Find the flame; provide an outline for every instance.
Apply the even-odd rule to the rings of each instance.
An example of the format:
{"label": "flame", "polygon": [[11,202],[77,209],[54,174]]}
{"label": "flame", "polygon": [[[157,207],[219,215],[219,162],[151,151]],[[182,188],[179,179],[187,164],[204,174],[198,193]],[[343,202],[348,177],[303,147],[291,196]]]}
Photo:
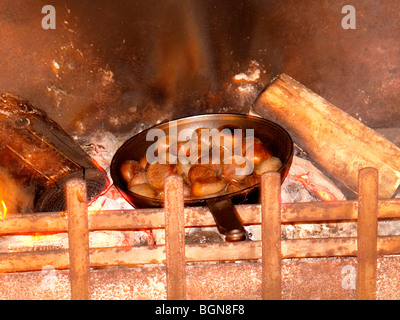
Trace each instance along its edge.
{"label": "flame", "polygon": [[289,175],[294,178],[303,184],[305,188],[311,190],[324,202],[337,201],[337,199],[334,194],[327,190],[327,189],[312,182],[309,177],[307,173],[302,175]]}
{"label": "flame", "polygon": [[94,201],[88,205],[88,214],[90,215],[94,215],[100,212],[101,212],[103,206],[106,200],[105,198],[103,201]]}
{"label": "flame", "polygon": [[7,211],[7,207],[4,201],[5,200],[1,200],[1,207],[3,208],[0,208],[0,220],[2,220],[6,217]]}
{"label": "flame", "polygon": [[9,245],[8,249],[10,253],[11,252],[40,251],[38,250],[53,250],[65,248],[67,247],[67,238],[61,234],[57,233],[34,233],[32,234],[25,234],[15,235],[14,238],[17,242]]}
{"label": "flame", "polygon": [[105,196],[108,194],[112,187],[112,184],[110,184],[100,193],[98,197],[94,199],[89,203],[88,204],[88,214],[90,215],[94,215],[100,213],[101,213],[102,210],[104,205],[107,200],[108,197]]}
{"label": "flame", "polygon": [[23,243],[27,246],[28,246],[40,243],[41,242],[52,241],[56,241],[61,239],[61,236],[58,234],[51,234],[39,233],[35,233],[32,235],[27,235],[24,239]]}

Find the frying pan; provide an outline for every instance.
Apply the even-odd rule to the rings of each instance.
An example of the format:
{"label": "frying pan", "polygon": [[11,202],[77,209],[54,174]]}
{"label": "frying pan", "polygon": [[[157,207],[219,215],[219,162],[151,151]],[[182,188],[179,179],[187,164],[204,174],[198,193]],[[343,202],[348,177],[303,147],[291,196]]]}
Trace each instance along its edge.
{"label": "frying pan", "polygon": [[[111,175],[114,185],[128,202],[136,208],[163,207],[163,199],[150,198],[130,192],[120,173],[120,167],[125,160],[134,160],[138,161],[145,155],[148,148],[156,142],[146,140],[148,132],[153,129],[162,129],[168,136],[171,123],[176,126],[178,134],[184,129],[193,131],[200,128],[217,128],[225,125],[240,127],[244,129],[254,129],[254,137],[259,138],[270,153],[281,160],[282,166],[278,171],[281,175],[281,183],[285,179],[289,171],[293,157],[293,142],[287,131],[275,123],[265,119],[241,114],[206,114],[177,119],[159,124],[137,134],[125,142],[116,152],[111,163]],[[227,241],[240,241],[246,239],[246,232],[233,204],[258,202],[260,182],[252,186],[242,190],[226,194],[194,199],[185,199],[185,206],[208,206],[214,218],[219,231],[225,236]]]}

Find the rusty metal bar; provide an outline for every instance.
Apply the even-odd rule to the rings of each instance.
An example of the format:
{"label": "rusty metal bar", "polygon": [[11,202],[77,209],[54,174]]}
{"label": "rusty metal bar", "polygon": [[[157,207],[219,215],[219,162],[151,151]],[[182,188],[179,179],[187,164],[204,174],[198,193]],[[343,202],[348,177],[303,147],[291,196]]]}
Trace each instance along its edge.
{"label": "rusty metal bar", "polygon": [[[281,223],[314,222],[341,221],[357,221],[357,215],[358,205],[357,201],[341,201],[332,203],[319,202],[297,203],[282,204],[281,210],[282,212]],[[165,228],[164,209],[152,209],[122,210],[105,210],[98,213],[99,214],[89,212],[89,230],[119,230],[149,228]],[[66,232],[68,229],[68,224],[67,217],[65,212],[54,212],[52,213],[33,213],[28,215],[18,214],[8,214],[4,220],[0,220],[0,234],[30,233],[39,232]],[[186,207],[184,210],[186,227],[192,227],[215,226],[215,222],[207,207]],[[378,219],[391,219],[400,218],[400,199],[383,199],[378,201]],[[248,225],[261,223],[261,205],[237,205],[236,208],[244,224]]]}
{"label": "rusty metal bar", "polygon": [[281,249],[281,209],[280,205],[281,183],[281,178],[279,173],[275,172],[272,172],[263,174],[261,181],[261,193],[262,231],[262,297],[266,300],[281,300],[281,270],[282,266]]}
{"label": "rusty metal bar", "polygon": [[[333,257],[357,257],[357,238],[337,238],[281,240],[282,259],[320,258]],[[153,264],[164,264],[166,259],[165,245],[156,245],[154,246],[138,246],[130,248],[125,247],[105,248],[90,248],[90,267],[125,266],[129,267],[138,265]],[[262,258],[262,246],[261,241],[243,241],[245,242],[231,243],[191,244],[185,246],[186,262],[232,261],[245,260],[257,260]],[[46,265],[50,265],[57,269],[69,269],[68,250],[50,250],[48,251],[8,253],[0,253],[0,273],[39,271]],[[387,236],[378,238],[378,255],[400,255],[400,236]]]}
{"label": "rusty metal bar", "polygon": [[166,254],[166,268],[167,290],[167,299],[172,300],[182,300],[186,299],[186,272],[185,249],[185,236],[183,186],[183,179],[178,176],[170,176],[165,181],[165,232]]}
{"label": "rusty metal bar", "polygon": [[376,300],[377,261],[377,231],[378,221],[377,217],[378,213],[378,171],[373,168],[366,168],[361,170],[359,174],[358,211],[357,256],[357,274],[356,289],[357,299],[362,300]]}
{"label": "rusty metal bar", "polygon": [[75,179],[68,182],[66,188],[68,220],[68,231],[69,253],[70,274],[71,294],[71,300],[86,300],[90,299],[90,270],[89,247],[89,239],[88,220],[86,183],[82,180],[77,180]]}

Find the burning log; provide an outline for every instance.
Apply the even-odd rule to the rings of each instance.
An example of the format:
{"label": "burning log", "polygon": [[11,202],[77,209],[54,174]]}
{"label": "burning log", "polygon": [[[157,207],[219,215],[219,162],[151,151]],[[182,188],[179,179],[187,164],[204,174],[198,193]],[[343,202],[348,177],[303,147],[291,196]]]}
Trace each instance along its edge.
{"label": "burning log", "polygon": [[324,99],[287,75],[282,74],[267,86],[257,99],[252,109],[253,112],[278,123],[290,133],[295,143],[303,149],[313,161],[331,177],[356,193],[357,187],[359,170],[365,167],[373,167],[379,170],[379,197],[384,198],[389,198],[393,196],[400,184],[400,164],[398,160],[400,156],[400,149],[395,145],[377,133]]}
{"label": "burning log", "polygon": [[105,172],[91,159],[58,124],[53,121],[41,110],[35,108],[26,101],[21,100],[10,94],[1,94],[0,99],[0,179],[2,183],[0,189],[0,195],[7,205],[9,212],[39,212],[62,211],[66,209],[65,192],[66,182],[73,178],[80,178],[85,180],[87,185],[87,196],[89,201],[99,194],[108,184]]}

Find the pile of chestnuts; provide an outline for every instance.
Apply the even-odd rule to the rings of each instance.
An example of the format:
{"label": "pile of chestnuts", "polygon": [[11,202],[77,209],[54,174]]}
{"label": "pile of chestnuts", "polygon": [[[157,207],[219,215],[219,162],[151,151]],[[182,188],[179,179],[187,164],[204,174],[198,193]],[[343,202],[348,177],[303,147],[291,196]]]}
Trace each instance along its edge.
{"label": "pile of chestnuts", "polygon": [[188,141],[177,141],[176,137],[167,136],[158,140],[154,150],[154,158],[149,161],[148,156],[144,155],[139,161],[133,160],[125,160],[120,167],[121,176],[125,182],[128,190],[133,193],[150,198],[163,199],[164,195],[164,181],[168,176],[177,174],[182,176],[184,181],[184,199],[193,199],[211,197],[236,192],[250,187],[259,182],[263,173],[270,171],[278,171],[282,165],[280,159],[272,155],[257,137],[245,137],[239,127],[227,126],[222,126],[217,129],[200,128],[194,131]]}

